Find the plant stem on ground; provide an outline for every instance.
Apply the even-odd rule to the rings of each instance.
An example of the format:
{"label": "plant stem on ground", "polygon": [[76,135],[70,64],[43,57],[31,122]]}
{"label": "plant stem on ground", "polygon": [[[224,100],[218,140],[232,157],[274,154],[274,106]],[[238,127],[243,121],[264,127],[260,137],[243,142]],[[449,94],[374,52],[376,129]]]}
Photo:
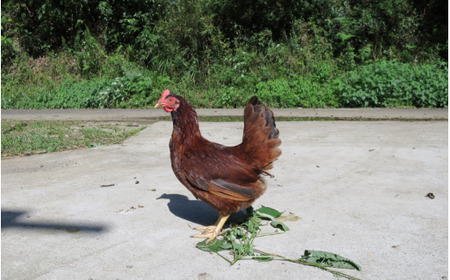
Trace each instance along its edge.
{"label": "plant stem on ground", "polygon": [[316,267],[331,273],[336,276],[341,277],[342,277],[353,280],[360,280],[360,279],[344,273],[337,271],[329,269],[328,268],[321,265],[316,264],[301,260],[302,259],[293,259],[287,258],[276,254],[268,253],[257,249],[253,249],[257,252],[261,254],[273,256],[281,259],[287,261],[295,263],[303,264],[304,265]]}
{"label": "plant stem on ground", "polygon": [[[315,267],[331,273],[336,277],[342,277],[353,280],[358,280],[359,278],[331,269],[329,267],[341,269],[352,269],[361,270],[360,266],[351,260],[336,254],[328,252],[312,250],[305,250],[304,255],[299,258],[290,258],[256,249],[253,245],[255,239],[258,237],[283,233],[289,231],[289,227],[279,220],[282,213],[272,208],[264,206],[254,211],[251,206],[246,210],[246,214],[242,221],[225,231],[221,235],[222,239],[216,239],[212,242],[206,244],[206,240],[198,243],[196,248],[209,252],[213,252],[217,254],[231,265],[235,264],[238,260],[245,259],[255,260],[263,262],[271,261],[277,259]],[[261,227],[269,224],[274,228],[281,231],[265,233],[261,233]],[[233,254],[233,259],[228,258],[219,253],[221,251],[229,251]]]}

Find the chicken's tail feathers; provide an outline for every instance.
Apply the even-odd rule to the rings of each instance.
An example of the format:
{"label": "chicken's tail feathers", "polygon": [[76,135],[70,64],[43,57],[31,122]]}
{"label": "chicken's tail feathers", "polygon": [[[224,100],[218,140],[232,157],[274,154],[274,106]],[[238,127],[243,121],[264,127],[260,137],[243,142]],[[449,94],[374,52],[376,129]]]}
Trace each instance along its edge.
{"label": "chicken's tail feathers", "polygon": [[253,96],[247,103],[244,112],[244,132],[241,147],[255,168],[257,168],[261,173],[272,168],[272,164],[281,154],[280,146],[281,142],[279,138],[279,131],[276,127],[275,120],[273,112],[260,102],[256,96]]}

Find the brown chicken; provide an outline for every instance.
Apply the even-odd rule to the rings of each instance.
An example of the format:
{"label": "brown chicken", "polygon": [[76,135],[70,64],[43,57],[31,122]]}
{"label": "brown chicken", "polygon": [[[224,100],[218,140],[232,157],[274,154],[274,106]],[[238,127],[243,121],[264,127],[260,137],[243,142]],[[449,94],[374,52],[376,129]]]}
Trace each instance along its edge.
{"label": "brown chicken", "polygon": [[169,144],[171,157],[172,168],[179,181],[191,191],[195,197],[210,205],[218,211],[220,216],[215,225],[206,227],[198,227],[203,233],[193,237],[208,238],[207,243],[220,235],[222,228],[231,213],[236,212],[251,205],[257,198],[263,194],[266,188],[266,184],[261,174],[270,175],[267,171],[273,167],[272,163],[280,156],[281,152],[279,148],[281,142],[272,111],[264,105],[254,96],[248,102],[244,111],[244,127],[242,143],[236,146],[230,147],[208,141],[201,136],[196,111],[182,96],[171,94],[169,90],[165,90],[155,107],[163,107],[166,112],[171,112],[173,123],[173,133]]}

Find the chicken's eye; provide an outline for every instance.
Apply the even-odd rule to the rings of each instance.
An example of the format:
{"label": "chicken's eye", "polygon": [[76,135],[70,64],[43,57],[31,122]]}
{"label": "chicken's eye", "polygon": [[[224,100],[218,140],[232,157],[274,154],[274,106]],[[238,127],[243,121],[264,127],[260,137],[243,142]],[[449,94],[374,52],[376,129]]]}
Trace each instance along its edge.
{"label": "chicken's eye", "polygon": [[173,102],[173,98],[168,98],[169,103],[170,102]]}

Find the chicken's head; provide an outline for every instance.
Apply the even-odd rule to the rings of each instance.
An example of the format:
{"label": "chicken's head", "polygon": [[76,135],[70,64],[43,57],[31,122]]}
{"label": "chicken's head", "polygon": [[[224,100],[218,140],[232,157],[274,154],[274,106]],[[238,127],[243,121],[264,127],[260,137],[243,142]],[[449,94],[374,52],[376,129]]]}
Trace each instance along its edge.
{"label": "chicken's head", "polygon": [[180,104],[180,101],[175,97],[171,95],[169,90],[164,90],[161,97],[155,106],[155,108],[163,107],[166,112],[178,111],[177,110]]}

